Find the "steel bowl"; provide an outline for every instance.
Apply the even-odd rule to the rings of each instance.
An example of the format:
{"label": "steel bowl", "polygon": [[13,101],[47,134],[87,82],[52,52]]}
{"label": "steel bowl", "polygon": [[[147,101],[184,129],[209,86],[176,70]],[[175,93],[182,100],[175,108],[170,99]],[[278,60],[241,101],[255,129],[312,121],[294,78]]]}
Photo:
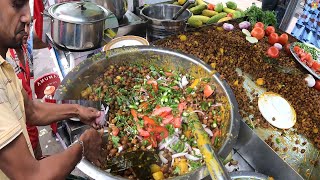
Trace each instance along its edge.
{"label": "steel bowl", "polygon": [[169,4],[154,4],[156,5],[152,5],[142,8],[140,14],[146,21],[147,19],[147,34],[148,40],[152,41],[156,40],[161,39],[174,34],[178,32],[186,30],[187,24],[187,20],[191,17],[192,13],[187,9],[179,16],[177,20],[172,20],[172,19],[177,12],[183,7],[181,6]]}
{"label": "steel bowl", "polygon": [[[57,100],[66,99],[79,99],[83,90],[87,88],[88,84],[92,84],[96,78],[102,74],[112,65],[136,64],[136,63],[148,66],[153,65],[163,67],[170,67],[179,71],[190,74],[198,78],[206,76],[212,76],[217,86],[217,93],[226,98],[230,106],[228,114],[229,118],[229,121],[225,121],[222,131],[224,135],[220,149],[216,150],[222,159],[226,158],[231,151],[238,137],[240,122],[240,116],[238,110],[238,106],[234,95],[231,89],[228,85],[225,80],[220,79],[218,73],[212,74],[211,67],[199,59],[193,56],[166,49],[150,46],[137,46],[133,47],[123,47],[104,52],[97,54],[81,63],[71,71],[69,73],[62,81],[54,96]],[[96,167],[86,160],[84,158],[78,166],[78,168],[89,176],[95,179],[107,179],[111,177],[114,179],[125,179],[120,177],[116,177]],[[206,167],[204,166],[183,176],[179,176],[174,179],[201,179],[207,176]]]}
{"label": "steel bowl", "polygon": [[234,180],[268,180],[269,177],[263,174],[262,174],[255,172],[248,172],[242,171],[244,172],[239,171],[237,172],[231,172],[230,175],[231,179]]}
{"label": "steel bowl", "polygon": [[119,21],[123,19],[124,16],[128,9],[128,1],[126,0],[86,0],[97,4],[109,10],[116,16]]}

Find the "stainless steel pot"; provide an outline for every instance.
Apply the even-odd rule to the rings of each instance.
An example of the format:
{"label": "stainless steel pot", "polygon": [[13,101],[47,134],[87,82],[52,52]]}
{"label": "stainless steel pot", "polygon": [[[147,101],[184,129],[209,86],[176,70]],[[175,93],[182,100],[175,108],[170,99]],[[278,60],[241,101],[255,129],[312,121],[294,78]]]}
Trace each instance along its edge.
{"label": "stainless steel pot", "polygon": [[123,19],[123,17],[127,11],[128,9],[128,1],[126,0],[86,0],[97,4],[109,10],[116,16],[119,21]]}
{"label": "stainless steel pot", "polygon": [[51,35],[54,42],[58,45],[64,48],[74,50],[83,50],[92,49],[100,46],[104,36],[105,25],[105,21],[112,13],[102,7],[90,2],[69,2],[67,3],[59,3],[49,7],[48,12],[49,16],[52,18],[51,25]]}
{"label": "stainless steel pot", "polygon": [[[196,57],[166,49],[150,46],[137,46],[135,47],[122,47],[98,54],[82,62],[69,73],[63,80],[56,92],[54,96],[57,100],[66,99],[80,99],[81,90],[82,91],[87,88],[88,84],[92,84],[96,78],[104,73],[112,65],[134,64],[138,63],[148,66],[152,65],[164,68],[165,67],[170,67],[185,73],[191,74],[198,78],[210,75],[214,80],[217,86],[217,93],[223,96],[225,96],[230,105],[229,114],[229,120],[226,120],[222,130],[225,137],[221,139],[222,144],[220,148],[216,150],[219,156],[224,159],[231,151],[238,137],[240,122],[240,116],[238,110],[238,106],[234,95],[231,89],[227,84],[225,80],[221,80],[216,72],[213,76],[211,67]],[[94,179],[123,179],[125,178],[116,177],[98,168],[85,159],[84,158],[77,167],[86,174]],[[201,179],[208,175],[204,166],[183,176],[176,177],[175,179]]]}
{"label": "stainless steel pot", "polygon": [[140,13],[142,17],[146,20],[147,20],[147,37],[149,41],[153,41],[164,38],[168,36],[172,35],[180,31],[182,31],[186,30],[187,24],[186,25],[187,20],[191,17],[192,13],[187,9],[179,16],[177,20],[172,20],[172,19],[177,12],[181,9],[181,6],[169,4],[154,4],[156,5],[151,5],[143,8]]}

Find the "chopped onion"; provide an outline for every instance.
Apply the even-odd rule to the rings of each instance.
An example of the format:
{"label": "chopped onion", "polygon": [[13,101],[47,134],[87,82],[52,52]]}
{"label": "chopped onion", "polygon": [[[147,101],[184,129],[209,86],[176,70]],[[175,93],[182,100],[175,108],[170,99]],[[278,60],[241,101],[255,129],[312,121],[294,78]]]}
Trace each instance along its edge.
{"label": "chopped onion", "polygon": [[191,153],[192,149],[191,146],[187,143],[185,141],[185,148],[186,146]]}
{"label": "chopped onion", "polygon": [[123,149],[122,145],[121,147],[120,145],[118,148],[118,153],[120,153]]}
{"label": "chopped onion", "polygon": [[136,136],[140,141],[144,139],[140,136]]}
{"label": "chopped onion", "polygon": [[198,110],[194,110],[194,111],[191,112],[194,113],[202,113],[200,114],[204,115],[206,114],[202,111]]}
{"label": "chopped onion", "polygon": [[183,87],[187,86],[189,82],[188,81],[186,77],[187,76],[183,76],[181,82],[181,86]]}
{"label": "chopped onion", "polygon": [[150,78],[150,76],[148,75],[146,75],[146,79],[149,80]]}
{"label": "chopped onion", "polygon": [[152,147],[152,145],[149,145],[147,148],[149,151]]}
{"label": "chopped onion", "polygon": [[185,157],[190,160],[195,161],[200,160],[200,158],[194,156],[189,154],[186,154]]}
{"label": "chopped onion", "polygon": [[173,154],[172,156],[173,160],[175,158],[181,157],[186,155],[188,153],[175,153],[177,154]]}
{"label": "chopped onion", "polygon": [[313,76],[309,74],[308,73],[307,77],[304,78],[306,79],[304,79],[307,84],[308,87],[312,87],[315,86],[316,82]]}
{"label": "chopped onion", "polygon": [[177,136],[173,136],[171,137],[167,137],[165,140],[165,142],[161,142],[159,145],[159,150],[160,150],[167,147],[169,145],[173,143],[178,140],[178,137]]}
{"label": "chopped onion", "polygon": [[217,107],[222,106],[222,103],[217,103],[211,106],[212,107]]}
{"label": "chopped onion", "polygon": [[162,163],[167,164],[168,162],[169,161],[165,158],[164,157],[163,155],[164,151],[160,151],[159,153],[160,161],[161,159]]}
{"label": "chopped onion", "polygon": [[195,155],[201,155],[201,154],[200,150],[196,148],[192,148],[194,152]]}
{"label": "chopped onion", "polygon": [[204,124],[203,125],[202,123],[202,127],[205,128],[208,126]]}
{"label": "chopped onion", "polygon": [[251,37],[251,33],[246,29],[242,29],[242,31],[247,37]]}
{"label": "chopped onion", "polygon": [[208,133],[211,138],[213,135],[212,131],[208,128],[204,128],[204,130]]}
{"label": "chopped onion", "polygon": [[168,151],[173,153],[174,152],[169,146],[165,148],[168,150],[170,150]]}
{"label": "chopped onion", "polygon": [[111,169],[106,169],[105,172],[110,173],[111,171]]}

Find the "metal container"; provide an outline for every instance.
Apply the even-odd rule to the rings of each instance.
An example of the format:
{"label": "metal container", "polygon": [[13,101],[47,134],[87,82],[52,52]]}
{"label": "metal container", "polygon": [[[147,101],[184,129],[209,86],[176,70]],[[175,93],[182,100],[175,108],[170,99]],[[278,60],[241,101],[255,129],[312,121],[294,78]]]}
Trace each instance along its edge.
{"label": "metal container", "polygon": [[[160,67],[171,67],[184,73],[187,73],[193,75],[197,78],[208,76],[212,76],[216,84],[217,92],[219,94],[226,97],[230,105],[230,109],[228,114],[230,121],[225,121],[222,131],[224,135],[222,139],[222,144],[219,150],[217,150],[219,156],[224,159],[231,151],[238,137],[240,121],[240,116],[238,110],[238,106],[231,88],[227,85],[226,81],[219,78],[219,74],[215,73],[213,76],[211,67],[199,59],[189,55],[151,46],[137,46],[135,47],[124,47],[111,50],[106,52],[100,53],[82,62],[69,73],[64,79],[57,90],[54,96],[57,100],[66,99],[80,99],[81,90],[82,91],[87,88],[88,84],[92,84],[96,78],[102,74],[112,65],[134,64],[138,63],[148,66],[152,65]],[[85,159],[84,158],[77,167],[86,174],[94,179],[107,179],[111,177],[114,179],[124,179],[122,178],[113,176],[110,174],[98,168]],[[183,176],[176,177],[175,179],[201,179],[208,176],[205,165],[197,170],[191,172]]]}
{"label": "metal container", "polygon": [[128,4],[127,0],[85,0],[92,2],[105,8],[106,9],[110,10],[117,18],[119,21],[123,19],[124,16],[128,9]]}
{"label": "metal container", "polygon": [[255,172],[231,172],[230,175],[231,179],[234,180],[268,180],[269,178],[268,176]]}
{"label": "metal container", "polygon": [[164,38],[168,36],[172,35],[180,31],[182,31],[186,30],[187,25],[186,23],[188,19],[192,14],[188,9],[181,14],[177,20],[172,20],[172,19],[177,12],[181,9],[181,6],[168,4],[154,4],[156,5],[151,5],[141,9],[140,15],[146,20],[147,20],[147,37],[149,41],[153,41]]}
{"label": "metal container", "polygon": [[85,50],[92,49],[98,47],[103,39],[105,26],[105,21],[112,13],[102,7],[90,2],[69,2],[67,3],[59,3],[52,6],[48,8],[48,13],[52,20],[51,23],[51,35],[53,40],[55,44],[64,48],[74,50]]}

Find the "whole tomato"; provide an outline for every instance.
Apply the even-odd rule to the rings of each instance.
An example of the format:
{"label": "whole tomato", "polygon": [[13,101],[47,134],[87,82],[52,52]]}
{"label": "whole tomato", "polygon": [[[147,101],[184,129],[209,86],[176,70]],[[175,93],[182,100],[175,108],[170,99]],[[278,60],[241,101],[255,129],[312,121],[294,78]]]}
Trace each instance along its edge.
{"label": "whole tomato", "polygon": [[286,45],[288,41],[288,35],[285,33],[283,34],[279,37],[279,43],[283,45]]}
{"label": "whole tomato", "polygon": [[279,56],[279,50],[275,47],[274,46],[270,47],[267,51],[267,55],[272,58],[278,58]]}
{"label": "whole tomato", "polygon": [[261,22],[257,22],[254,27],[254,28],[258,27],[264,29],[264,24]]}
{"label": "whole tomato", "polygon": [[314,87],[316,89],[319,91],[320,91],[320,80],[316,80],[316,83]]}
{"label": "whole tomato", "polygon": [[265,34],[264,30],[263,29],[259,27],[256,27],[252,30],[251,35],[259,40],[263,39],[263,38]]}
{"label": "whole tomato", "polygon": [[277,33],[271,33],[268,39],[269,44],[272,45],[273,45],[279,41],[279,37]]}
{"label": "whole tomato", "polygon": [[266,35],[268,36],[273,33],[275,33],[275,28],[272,26],[268,26],[265,31]]}

